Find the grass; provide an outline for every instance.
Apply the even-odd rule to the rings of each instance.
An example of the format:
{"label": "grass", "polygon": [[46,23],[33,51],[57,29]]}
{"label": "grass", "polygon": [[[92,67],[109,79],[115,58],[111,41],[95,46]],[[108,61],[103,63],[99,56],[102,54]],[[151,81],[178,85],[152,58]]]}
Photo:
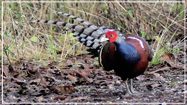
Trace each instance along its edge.
{"label": "grass", "polygon": [[[64,11],[68,13],[84,19],[98,26],[102,25],[116,29],[117,29],[125,33],[131,33],[142,37],[148,40],[151,45],[152,49],[154,53],[154,57],[151,63],[152,65],[156,65],[162,63],[159,59],[164,53],[169,52],[176,54],[178,54],[182,51],[184,51],[184,47],[182,46],[184,42],[184,29],[187,29],[184,26],[184,22],[186,19],[184,16],[184,3],[161,3],[163,2],[155,3],[118,3],[120,2],[112,3],[81,3],[43,3],[5,3],[4,6],[3,17],[4,15],[3,24],[3,32],[4,44],[3,46],[5,50],[3,58],[7,60],[9,58],[13,62],[19,61],[20,58],[27,59],[27,60],[32,59],[36,61],[45,61],[42,59],[47,59],[62,62],[67,56],[72,55],[76,55],[86,53],[86,47],[79,43],[78,40],[73,37],[71,33],[67,33],[63,28],[59,26],[55,26],[44,24],[34,24],[30,21],[40,19],[46,20],[58,20],[77,23],[72,20],[62,16],[57,16],[53,11]],[[6,51],[8,56],[6,56],[5,51]]]}

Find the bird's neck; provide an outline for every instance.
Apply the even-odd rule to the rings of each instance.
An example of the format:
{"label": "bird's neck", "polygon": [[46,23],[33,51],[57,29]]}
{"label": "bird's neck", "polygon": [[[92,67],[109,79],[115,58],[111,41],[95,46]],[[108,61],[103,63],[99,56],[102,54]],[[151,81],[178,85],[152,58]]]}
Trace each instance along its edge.
{"label": "bird's neck", "polygon": [[120,39],[118,39],[115,43],[117,47],[118,53],[119,51],[120,57],[121,57],[125,60],[131,63],[133,63],[137,62],[141,59],[140,55],[134,46],[131,44],[126,43],[124,39],[122,38]]}

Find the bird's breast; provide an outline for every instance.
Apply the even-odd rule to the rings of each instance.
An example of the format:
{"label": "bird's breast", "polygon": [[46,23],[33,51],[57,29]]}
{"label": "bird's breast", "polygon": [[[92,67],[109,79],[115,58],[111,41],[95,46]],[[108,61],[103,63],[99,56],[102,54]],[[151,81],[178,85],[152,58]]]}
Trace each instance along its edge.
{"label": "bird's breast", "polygon": [[[114,43],[107,43],[101,48],[100,53],[99,59],[100,65],[102,65],[105,70],[110,70],[114,69],[115,73],[123,78],[121,79],[131,78],[135,77],[143,73],[146,69],[148,65],[149,49],[148,45],[147,44],[143,39],[138,37],[139,36],[128,35],[127,36],[124,40],[126,44],[125,45],[123,49],[123,50],[127,51],[127,55],[123,55],[123,53],[121,53],[118,47],[120,47]],[[135,52],[139,53],[137,57]]]}
{"label": "bird's breast", "polygon": [[102,67],[106,70],[112,70],[114,67],[115,63],[116,47],[114,43],[109,43],[111,42],[107,43],[101,48],[99,56],[99,62]]}
{"label": "bird's breast", "polygon": [[150,55],[150,51],[148,45],[145,41],[146,40],[144,40],[140,37],[133,35],[127,35],[126,40],[125,38],[126,43],[132,44],[138,52],[139,53],[141,58],[139,62],[134,66],[134,72],[138,73],[139,74],[143,73],[146,69],[148,65],[148,60]]}

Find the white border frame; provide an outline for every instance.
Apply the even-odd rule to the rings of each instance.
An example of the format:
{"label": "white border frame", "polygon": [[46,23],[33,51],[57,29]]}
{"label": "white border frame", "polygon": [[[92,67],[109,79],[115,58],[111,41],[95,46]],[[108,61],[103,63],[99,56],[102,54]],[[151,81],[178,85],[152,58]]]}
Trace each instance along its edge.
{"label": "white border frame", "polygon": [[[2,85],[1,83],[2,95],[1,93],[2,97],[1,96],[2,100],[2,104],[111,104],[109,103],[75,103],[71,102],[65,103],[13,103],[15,102],[11,103],[7,103],[3,101],[3,10],[4,12],[3,5],[5,3],[15,3],[13,2],[22,3],[43,3],[47,2],[54,3],[73,3],[77,2],[84,3],[93,3],[91,2],[98,3],[96,2],[103,3],[109,2],[113,3],[115,2],[116,3],[122,2],[135,3],[161,3],[159,2],[164,3],[169,3],[173,2],[178,3],[184,3],[184,26],[186,27],[185,17],[187,20],[186,15],[186,4],[185,0],[181,0],[183,1],[2,1],[2,26],[1,30],[2,40],[2,60],[1,58],[2,62]],[[184,94],[184,103],[164,103],[166,102],[158,103],[130,103],[126,102],[122,103],[110,103],[113,104],[185,104],[186,102],[186,96],[187,92],[186,88],[185,81],[187,81],[186,72],[185,74],[186,68],[186,60],[185,58],[187,58],[186,53],[185,54],[186,50],[185,47],[186,49],[187,45],[186,47],[187,40],[186,41],[185,38],[187,39],[186,33],[186,30],[184,29],[184,64],[185,62],[184,67],[184,91],[185,89]]]}

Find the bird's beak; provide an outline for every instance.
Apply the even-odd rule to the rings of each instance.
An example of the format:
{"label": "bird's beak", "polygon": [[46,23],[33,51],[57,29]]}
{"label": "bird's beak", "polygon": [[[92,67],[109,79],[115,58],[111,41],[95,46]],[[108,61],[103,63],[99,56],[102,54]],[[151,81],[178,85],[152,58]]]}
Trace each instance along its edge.
{"label": "bird's beak", "polygon": [[109,40],[109,38],[104,38],[106,37],[102,38],[101,37],[100,42],[103,42]]}

